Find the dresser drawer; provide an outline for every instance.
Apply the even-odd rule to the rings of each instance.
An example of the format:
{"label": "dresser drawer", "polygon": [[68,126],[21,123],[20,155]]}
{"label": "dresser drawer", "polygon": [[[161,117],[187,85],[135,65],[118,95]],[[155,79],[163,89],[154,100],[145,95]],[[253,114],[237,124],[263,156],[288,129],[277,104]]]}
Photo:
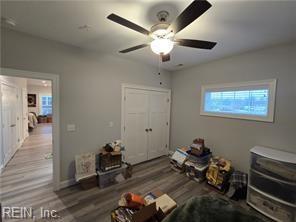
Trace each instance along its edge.
{"label": "dresser drawer", "polygon": [[249,187],[248,190],[248,203],[253,207],[262,213],[277,221],[288,222],[296,222],[295,213],[296,212],[296,208],[278,202],[264,195]]}
{"label": "dresser drawer", "polygon": [[250,173],[250,180],[249,182],[251,186],[256,188],[262,191],[263,192],[286,202],[288,202],[296,206],[296,183],[292,183],[283,181],[276,179],[270,177],[260,173],[253,170],[251,170]]}
{"label": "dresser drawer", "polygon": [[255,170],[272,177],[282,180],[290,182],[295,182],[296,184],[296,164],[289,163],[283,162],[269,158],[264,157],[254,153],[251,153],[251,169],[255,169]]}

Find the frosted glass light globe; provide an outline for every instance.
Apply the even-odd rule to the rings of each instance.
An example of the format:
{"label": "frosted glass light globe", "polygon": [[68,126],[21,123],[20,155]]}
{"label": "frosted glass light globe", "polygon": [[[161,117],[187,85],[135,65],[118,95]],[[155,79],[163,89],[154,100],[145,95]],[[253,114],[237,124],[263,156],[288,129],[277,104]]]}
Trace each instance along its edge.
{"label": "frosted glass light globe", "polygon": [[172,41],[169,39],[156,39],[152,41],[150,45],[151,46],[151,50],[155,53],[159,55],[162,54],[167,54],[173,49],[173,45],[174,45]]}

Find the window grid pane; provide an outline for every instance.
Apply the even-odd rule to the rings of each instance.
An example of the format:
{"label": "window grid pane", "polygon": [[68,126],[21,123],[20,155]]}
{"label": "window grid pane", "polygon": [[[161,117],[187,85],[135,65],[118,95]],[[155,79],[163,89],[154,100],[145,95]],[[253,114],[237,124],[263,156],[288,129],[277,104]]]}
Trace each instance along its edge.
{"label": "window grid pane", "polygon": [[241,115],[246,115],[261,116],[265,117],[268,116],[268,99],[269,89],[257,89],[255,90],[249,90],[227,91],[215,92],[207,91],[205,92],[204,105],[204,111],[207,112],[228,114]]}
{"label": "window grid pane", "polygon": [[51,115],[52,113],[52,97],[50,96],[42,96],[41,99],[42,100],[41,113],[43,115]]}

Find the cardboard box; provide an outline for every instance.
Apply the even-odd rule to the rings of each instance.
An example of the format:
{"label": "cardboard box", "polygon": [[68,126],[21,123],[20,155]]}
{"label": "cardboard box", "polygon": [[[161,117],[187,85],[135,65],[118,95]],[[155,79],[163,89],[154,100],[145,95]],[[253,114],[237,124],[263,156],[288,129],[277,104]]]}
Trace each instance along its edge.
{"label": "cardboard box", "polygon": [[155,199],[156,206],[157,210],[161,210],[165,215],[169,214],[172,210],[176,208],[177,206],[176,202],[166,194],[164,194],[159,197]]}
{"label": "cardboard box", "polygon": [[79,181],[81,188],[87,190],[85,189],[90,189],[97,186],[97,182],[96,175],[92,176],[91,176],[87,178],[82,179]]}
{"label": "cardboard box", "polygon": [[[157,210],[156,204],[155,202],[143,207],[138,211],[133,214],[129,219],[132,222],[145,222],[149,220],[149,222],[159,222],[165,217],[164,213],[160,210]],[[118,220],[114,217],[112,215],[115,211],[123,207],[120,207],[116,209],[111,213],[111,221],[114,222],[121,222]]]}
{"label": "cardboard box", "polygon": [[[173,200],[166,194],[159,190],[155,190],[148,193],[143,198],[147,201],[146,197],[150,196],[154,198],[155,199],[149,199],[148,204],[139,210],[134,213],[129,218],[131,222],[147,222],[145,221],[154,222],[158,222],[162,221],[165,216],[174,209],[177,205],[174,200]],[[112,214],[117,210],[121,207],[115,209],[111,214],[111,221],[114,222],[118,222],[120,221],[115,219],[117,218],[113,218]]]}

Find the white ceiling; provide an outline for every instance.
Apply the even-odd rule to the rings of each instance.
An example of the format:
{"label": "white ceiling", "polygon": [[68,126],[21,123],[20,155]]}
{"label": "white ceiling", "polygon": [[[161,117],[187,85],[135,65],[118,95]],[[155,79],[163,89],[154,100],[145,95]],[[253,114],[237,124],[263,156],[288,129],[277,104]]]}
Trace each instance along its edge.
{"label": "white ceiling", "polygon": [[[46,87],[50,87],[51,85],[51,81],[46,80],[32,79],[27,79],[27,85],[40,86]],[[46,84],[48,86],[43,86]],[[45,81],[45,83],[42,82]]]}
{"label": "white ceiling", "polygon": [[[14,29],[45,38],[88,49],[114,54],[157,66],[158,58],[148,47],[126,54],[119,54],[118,51],[138,44],[149,42],[150,38],[105,19],[111,13],[115,13],[136,23],[148,29],[157,22],[156,13],[161,10],[166,10],[170,12],[170,20],[172,20],[190,4],[192,0],[177,0],[173,1],[165,0],[160,1],[154,0],[117,0],[79,1],[27,1],[1,1],[1,12],[2,16],[14,19],[17,24]],[[178,64],[182,64],[186,67],[223,57],[267,46],[296,40],[296,1],[270,1],[266,0],[256,1],[244,0],[228,1],[222,0],[210,1],[214,6],[189,26],[177,34],[177,38],[187,38],[214,41],[218,43],[213,50],[205,50],[176,46],[171,53],[171,61],[160,65],[164,68],[170,70],[179,69]],[[86,30],[81,30],[77,28],[86,24],[92,28]]]}

